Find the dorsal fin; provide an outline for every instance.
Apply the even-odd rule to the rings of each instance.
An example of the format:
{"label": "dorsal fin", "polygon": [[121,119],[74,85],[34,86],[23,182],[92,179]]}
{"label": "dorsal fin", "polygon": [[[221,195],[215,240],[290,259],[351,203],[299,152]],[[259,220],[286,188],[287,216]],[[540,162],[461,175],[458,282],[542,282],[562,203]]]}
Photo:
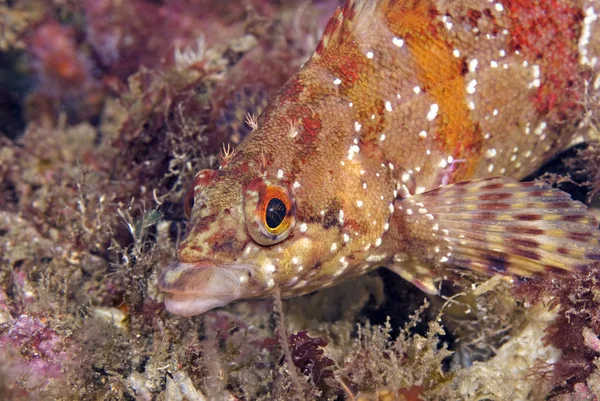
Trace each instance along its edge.
{"label": "dorsal fin", "polygon": [[325,52],[330,47],[339,45],[348,38],[353,36],[348,34],[354,31],[364,23],[372,23],[374,18],[384,7],[391,0],[346,0],[344,7],[338,7],[332,18],[328,22],[314,54],[312,58],[317,58]]}

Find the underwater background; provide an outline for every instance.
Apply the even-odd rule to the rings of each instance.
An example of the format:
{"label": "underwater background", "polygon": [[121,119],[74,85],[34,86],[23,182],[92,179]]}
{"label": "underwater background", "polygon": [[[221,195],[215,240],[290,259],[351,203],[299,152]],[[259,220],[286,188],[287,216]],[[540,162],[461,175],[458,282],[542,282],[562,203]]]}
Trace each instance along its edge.
{"label": "underwater background", "polygon": [[[442,296],[427,296],[386,269],[382,269],[336,287],[299,298],[244,301],[188,319],[168,314],[156,285],[158,272],[172,261],[186,224],[182,200],[197,171],[217,164],[223,144],[237,145],[250,130],[245,116],[258,115],[281,86],[312,54],[330,16],[342,2],[335,0],[0,0],[0,400],[576,400],[600,399],[600,271],[577,274],[567,280],[539,277],[509,285],[503,279],[465,277],[465,283],[445,283]],[[588,141],[570,149],[529,178],[542,178],[590,205],[596,216],[600,215],[596,194],[600,189],[600,147]],[[597,131],[599,98],[591,92],[587,97],[586,129]]]}

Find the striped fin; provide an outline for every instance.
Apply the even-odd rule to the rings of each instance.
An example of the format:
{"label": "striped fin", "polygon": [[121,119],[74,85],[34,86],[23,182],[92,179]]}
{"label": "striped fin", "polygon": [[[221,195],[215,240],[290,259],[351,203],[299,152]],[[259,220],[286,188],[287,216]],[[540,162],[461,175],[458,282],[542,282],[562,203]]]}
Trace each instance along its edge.
{"label": "striped fin", "polygon": [[374,22],[377,14],[389,0],[346,0],[344,7],[338,7],[332,18],[328,21],[323,34],[313,55],[313,58],[317,58],[324,53],[327,49],[337,47],[346,40],[355,36],[350,33],[355,33],[361,25],[367,26]]}
{"label": "striped fin", "polygon": [[540,182],[517,182],[507,178],[494,178],[457,183],[404,199],[396,201],[396,217],[407,235],[411,253],[421,255],[422,260],[434,266],[444,264],[489,274],[504,274],[526,277],[550,272],[559,273],[585,268],[600,264],[600,238],[597,221],[580,202],[573,201],[568,194]]}

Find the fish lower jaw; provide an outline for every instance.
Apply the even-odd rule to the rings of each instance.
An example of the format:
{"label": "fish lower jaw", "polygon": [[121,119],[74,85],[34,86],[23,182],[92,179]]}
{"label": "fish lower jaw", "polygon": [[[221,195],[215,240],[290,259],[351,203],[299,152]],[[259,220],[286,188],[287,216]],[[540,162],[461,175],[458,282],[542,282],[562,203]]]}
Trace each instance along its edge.
{"label": "fish lower jaw", "polygon": [[243,297],[248,283],[243,280],[244,276],[226,266],[218,266],[211,263],[188,263],[176,262],[165,269],[159,276],[157,284],[160,290],[165,293],[165,305],[168,311],[174,314],[185,316],[199,315],[211,309],[224,306]]}
{"label": "fish lower jaw", "polygon": [[240,297],[233,294],[208,297],[204,294],[183,294],[169,293],[171,294],[166,294],[164,302],[166,309],[171,313],[176,315],[188,317],[202,314],[212,309],[224,306],[238,299]]}

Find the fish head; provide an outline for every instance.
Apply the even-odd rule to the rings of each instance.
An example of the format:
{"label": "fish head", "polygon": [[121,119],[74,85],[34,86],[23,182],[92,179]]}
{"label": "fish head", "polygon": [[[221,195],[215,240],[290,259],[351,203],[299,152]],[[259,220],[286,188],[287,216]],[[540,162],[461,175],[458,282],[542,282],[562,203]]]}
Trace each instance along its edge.
{"label": "fish head", "polygon": [[165,304],[168,310],[179,315],[191,316],[243,299],[269,296],[278,287],[284,297],[299,295],[330,285],[360,261],[379,244],[387,216],[378,216],[376,210],[387,210],[388,198],[384,202],[380,196],[362,197],[357,201],[351,195],[354,189],[364,194],[364,173],[357,168],[356,177],[352,174],[331,185],[323,185],[323,171],[306,169],[301,177],[282,177],[281,170],[290,170],[283,159],[275,163],[273,169],[229,168],[199,171],[186,197],[185,208],[189,218],[188,231],[177,249],[177,261],[165,269],[159,276],[158,287],[166,293]]}
{"label": "fish head", "polygon": [[189,316],[199,314],[216,307],[223,306],[237,299],[248,297],[260,290],[253,273],[254,267],[243,258],[245,246],[252,240],[246,227],[244,193],[244,183],[237,176],[226,171],[206,169],[197,173],[192,184],[185,197],[184,204],[185,213],[189,220],[186,233],[177,250],[177,260],[160,273],[158,283],[159,289],[166,293],[165,304],[170,312],[180,315]]}
{"label": "fish head", "polygon": [[[204,170],[199,172],[186,196],[184,208],[189,219],[187,232],[177,250],[177,261],[166,268],[159,276],[158,287],[166,293],[165,304],[169,312],[186,316],[197,315],[214,308],[226,305],[236,300],[267,295],[285,275],[286,267],[298,258],[289,257],[291,250],[298,247],[294,240],[297,217],[296,197],[286,183],[275,177],[268,177],[264,172],[246,175],[226,170]],[[308,251],[305,245],[302,250]]]}

